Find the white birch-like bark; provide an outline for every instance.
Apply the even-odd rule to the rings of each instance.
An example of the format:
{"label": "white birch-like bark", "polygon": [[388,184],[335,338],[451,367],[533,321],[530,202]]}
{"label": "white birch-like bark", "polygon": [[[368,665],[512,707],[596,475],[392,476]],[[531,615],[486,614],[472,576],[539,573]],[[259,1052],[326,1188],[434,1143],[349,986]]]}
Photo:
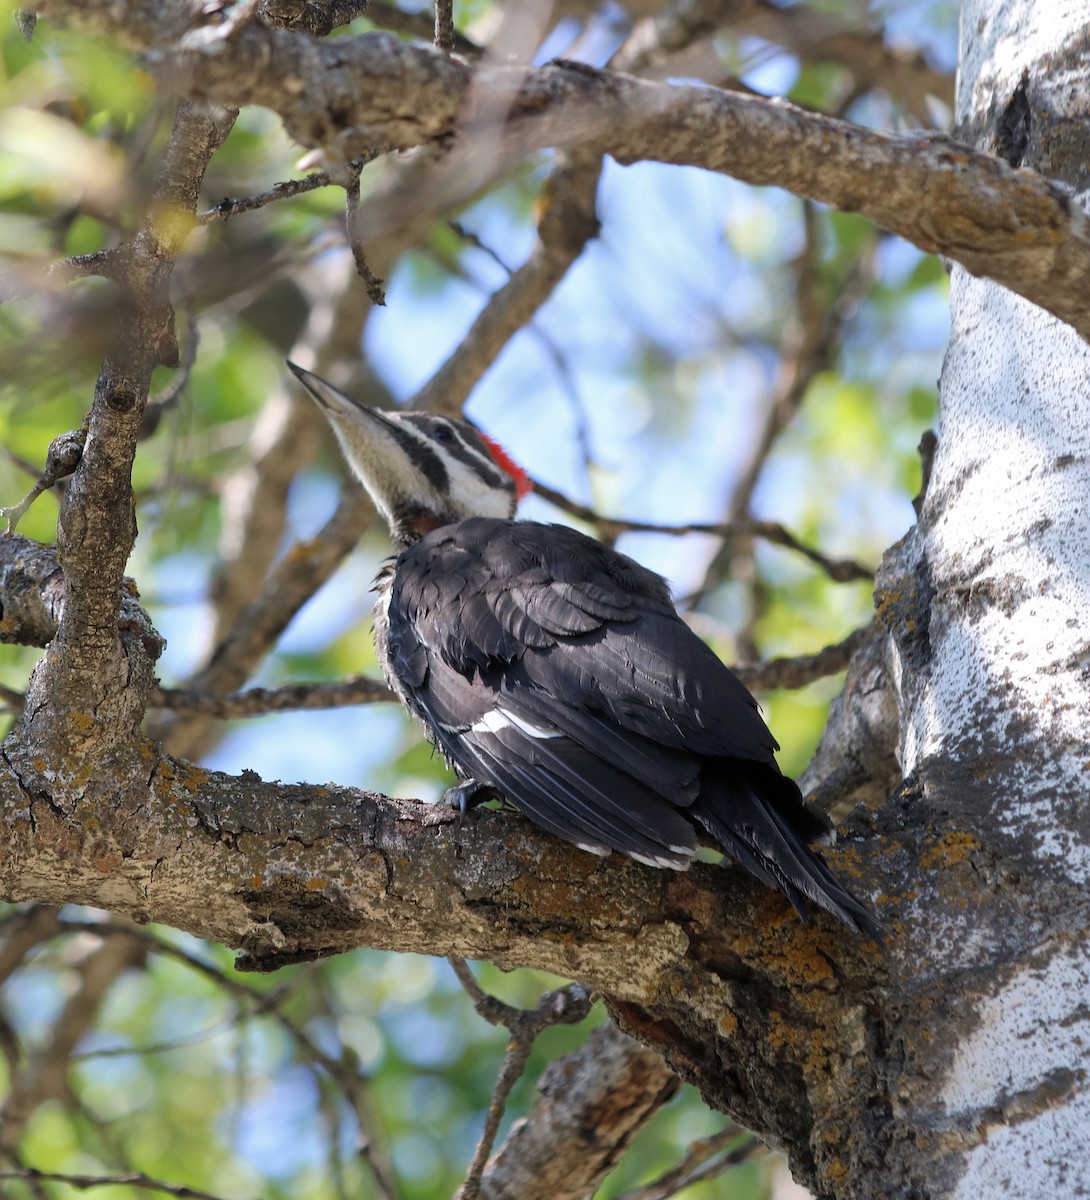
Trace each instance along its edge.
{"label": "white birch-like bark", "polygon": [[[922,1104],[906,1115],[923,1140],[942,1139],[956,1151],[928,1169],[932,1194],[968,1200],[1005,1195],[1031,1200],[1090,1194],[1090,767],[1090,348],[1069,327],[1001,287],[953,269],[951,340],[942,375],[939,445],[925,509],[902,559],[921,592],[924,627],[900,631],[902,769],[933,812],[949,812],[960,828],[989,827],[989,854],[980,854],[980,870],[993,871],[997,902],[980,924],[975,906],[966,920],[949,907],[940,919],[922,896],[908,917],[932,935],[922,977],[944,976],[947,1013],[957,1012],[957,1038],[931,1066],[941,1068],[930,1114]],[[1084,0],[964,0],[957,117],[967,139],[1070,185],[1074,203],[1087,204],[1085,151],[1090,100],[1090,12]],[[968,1003],[959,1007],[957,979],[973,980]]]}

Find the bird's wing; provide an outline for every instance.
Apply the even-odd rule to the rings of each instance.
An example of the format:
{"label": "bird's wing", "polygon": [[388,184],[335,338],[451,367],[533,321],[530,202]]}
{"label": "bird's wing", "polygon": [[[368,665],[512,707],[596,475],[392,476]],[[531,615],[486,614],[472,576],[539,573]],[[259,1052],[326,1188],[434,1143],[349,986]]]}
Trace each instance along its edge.
{"label": "bird's wing", "polygon": [[679,811],[697,799],[702,756],[740,757],[771,764],[775,745],[747,691],[675,614],[662,580],[628,559],[565,527],[476,519],[434,532],[404,553],[398,563],[390,606],[389,645],[393,667],[447,756],[465,774],[496,786],[542,826],[592,851],[618,850],[657,865],[684,866],[697,848],[693,828]]}
{"label": "bird's wing", "polygon": [[777,746],[748,691],[676,614],[663,580],[630,559],[570,528],[481,518],[436,531],[404,553],[398,564],[395,608],[408,628],[392,632],[395,640],[424,646],[431,660],[437,653],[450,668],[497,688],[506,683],[510,691],[530,689],[539,715],[542,705],[555,704],[554,720],[573,713],[597,715],[621,731],[696,755],[772,762]]}

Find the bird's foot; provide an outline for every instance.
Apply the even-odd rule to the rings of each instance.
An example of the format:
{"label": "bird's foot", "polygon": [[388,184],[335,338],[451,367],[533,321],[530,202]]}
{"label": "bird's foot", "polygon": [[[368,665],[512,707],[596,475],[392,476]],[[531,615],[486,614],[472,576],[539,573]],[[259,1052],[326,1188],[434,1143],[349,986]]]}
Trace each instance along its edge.
{"label": "bird's foot", "polygon": [[463,815],[471,809],[487,801],[501,798],[499,792],[490,785],[481,783],[471,778],[464,780],[461,784],[448,788],[443,795],[443,801]]}

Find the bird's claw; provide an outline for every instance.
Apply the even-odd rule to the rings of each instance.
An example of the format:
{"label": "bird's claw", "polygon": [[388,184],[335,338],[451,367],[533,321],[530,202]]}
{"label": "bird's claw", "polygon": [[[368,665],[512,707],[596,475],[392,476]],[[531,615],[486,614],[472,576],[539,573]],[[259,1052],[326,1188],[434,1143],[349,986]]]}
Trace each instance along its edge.
{"label": "bird's claw", "polygon": [[443,795],[443,802],[455,809],[464,816],[466,812],[486,801],[499,798],[499,793],[490,785],[484,784],[472,779],[466,779],[460,784],[448,788]]}

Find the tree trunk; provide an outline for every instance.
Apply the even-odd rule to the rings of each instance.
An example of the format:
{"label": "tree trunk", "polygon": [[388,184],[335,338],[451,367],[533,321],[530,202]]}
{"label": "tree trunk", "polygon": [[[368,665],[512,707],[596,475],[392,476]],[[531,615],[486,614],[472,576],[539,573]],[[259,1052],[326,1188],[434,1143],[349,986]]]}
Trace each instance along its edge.
{"label": "tree trunk", "polygon": [[[1090,593],[1090,413],[1090,349],[1071,329],[1013,294],[954,267],[951,339],[942,375],[940,444],[919,526],[886,559],[878,602],[894,629],[899,671],[904,820],[934,831],[928,854],[942,865],[933,890],[901,895],[902,926],[889,941],[899,979],[888,997],[880,1070],[888,1081],[892,1136],[881,1178],[860,1179],[838,1194],[1055,1197],[1090,1192],[1090,942],[1087,885],[1090,868],[1090,804],[1087,799]],[[1088,182],[1087,9],[1081,2],[1041,5],[965,0],[957,118],[965,140],[1068,184],[1084,204]]]}

